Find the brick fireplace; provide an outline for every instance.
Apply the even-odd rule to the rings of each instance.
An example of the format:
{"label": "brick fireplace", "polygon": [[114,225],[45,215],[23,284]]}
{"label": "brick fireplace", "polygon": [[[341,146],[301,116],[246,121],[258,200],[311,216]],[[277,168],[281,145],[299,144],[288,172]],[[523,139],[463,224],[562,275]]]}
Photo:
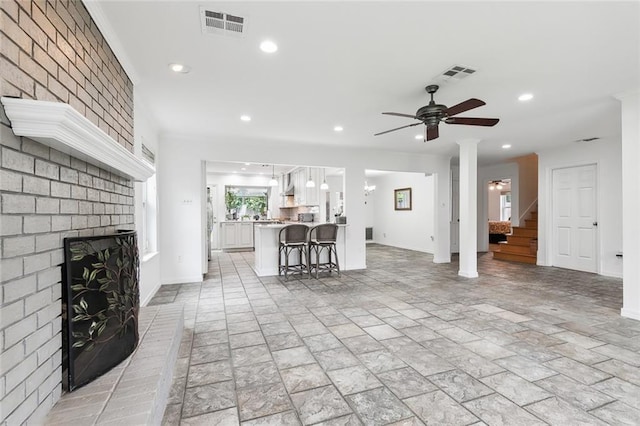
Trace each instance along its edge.
{"label": "brick fireplace", "polygon": [[[63,239],[67,237],[100,235],[113,232],[118,228],[132,228],[134,221],[134,192],[132,176],[101,163],[75,149],[68,149],[38,137],[16,136],[4,108],[0,106],[0,233],[1,247],[0,384],[0,423],[16,424],[41,422],[61,394],[61,265],[63,261]],[[133,152],[133,85],[81,1],[23,1],[7,0],[0,2],[0,96],[69,104],[85,120],[122,151]]]}

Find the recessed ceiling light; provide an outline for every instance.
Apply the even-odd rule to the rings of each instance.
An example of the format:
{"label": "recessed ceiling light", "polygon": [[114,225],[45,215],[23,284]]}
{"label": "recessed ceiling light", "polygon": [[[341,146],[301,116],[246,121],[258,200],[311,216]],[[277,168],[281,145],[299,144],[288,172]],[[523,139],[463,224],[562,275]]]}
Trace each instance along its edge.
{"label": "recessed ceiling light", "polygon": [[421,134],[419,134],[415,136],[415,140],[416,139],[418,140],[423,139],[424,136]]}
{"label": "recessed ceiling light", "polygon": [[335,132],[341,132],[343,131],[343,127],[341,126],[335,126],[334,129]]}
{"label": "recessed ceiling light", "polygon": [[247,122],[251,121],[251,117],[247,115],[243,115],[239,118],[243,121]]}
{"label": "recessed ceiling light", "polygon": [[511,145],[509,144],[506,144],[502,145],[503,150],[504,149],[508,149],[511,148]]}
{"label": "recessed ceiling light", "polygon": [[246,169],[247,168],[243,167],[242,166],[241,171],[246,171]]}
{"label": "recessed ceiling light", "polygon": [[268,53],[273,53],[277,51],[278,47],[276,43],[270,40],[265,40],[260,44],[260,48],[263,52]]}
{"label": "recessed ceiling light", "polygon": [[248,166],[252,164],[248,162],[245,162],[247,163],[243,163]]}
{"label": "recessed ceiling light", "polygon": [[176,63],[171,63],[173,64],[169,64],[169,68],[174,72],[179,73],[188,73],[190,70],[191,69],[187,66],[182,64]]}
{"label": "recessed ceiling light", "polygon": [[529,93],[525,93],[521,95],[518,98],[519,101],[528,101],[532,99],[533,99],[533,94]]}

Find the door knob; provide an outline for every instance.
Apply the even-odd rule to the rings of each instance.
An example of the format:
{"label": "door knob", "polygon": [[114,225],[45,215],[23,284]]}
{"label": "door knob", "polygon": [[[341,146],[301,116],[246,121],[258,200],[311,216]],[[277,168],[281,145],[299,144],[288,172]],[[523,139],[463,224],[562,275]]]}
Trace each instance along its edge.
{"label": "door knob", "polygon": [[596,221],[597,222],[593,222],[592,225],[594,226],[598,226],[598,222]]}

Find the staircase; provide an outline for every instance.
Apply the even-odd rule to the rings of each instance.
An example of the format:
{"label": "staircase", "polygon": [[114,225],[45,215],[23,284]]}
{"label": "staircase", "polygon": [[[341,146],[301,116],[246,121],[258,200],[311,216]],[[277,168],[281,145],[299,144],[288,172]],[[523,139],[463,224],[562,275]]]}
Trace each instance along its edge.
{"label": "staircase", "polygon": [[538,212],[530,212],[530,219],[525,219],[525,227],[512,227],[512,231],[511,235],[507,235],[507,241],[499,242],[499,250],[493,252],[493,258],[495,259],[525,263],[536,264],[537,260],[537,242]]}

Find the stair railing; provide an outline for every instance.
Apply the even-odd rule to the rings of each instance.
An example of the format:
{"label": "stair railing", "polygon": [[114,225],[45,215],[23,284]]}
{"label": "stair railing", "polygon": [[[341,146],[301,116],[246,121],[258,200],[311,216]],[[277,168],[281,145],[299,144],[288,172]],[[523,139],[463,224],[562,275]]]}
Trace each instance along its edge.
{"label": "stair railing", "polygon": [[534,207],[537,209],[537,207],[538,199],[536,198],[525,210],[520,216],[519,219],[519,223],[523,223],[524,218],[532,211],[533,211]]}

